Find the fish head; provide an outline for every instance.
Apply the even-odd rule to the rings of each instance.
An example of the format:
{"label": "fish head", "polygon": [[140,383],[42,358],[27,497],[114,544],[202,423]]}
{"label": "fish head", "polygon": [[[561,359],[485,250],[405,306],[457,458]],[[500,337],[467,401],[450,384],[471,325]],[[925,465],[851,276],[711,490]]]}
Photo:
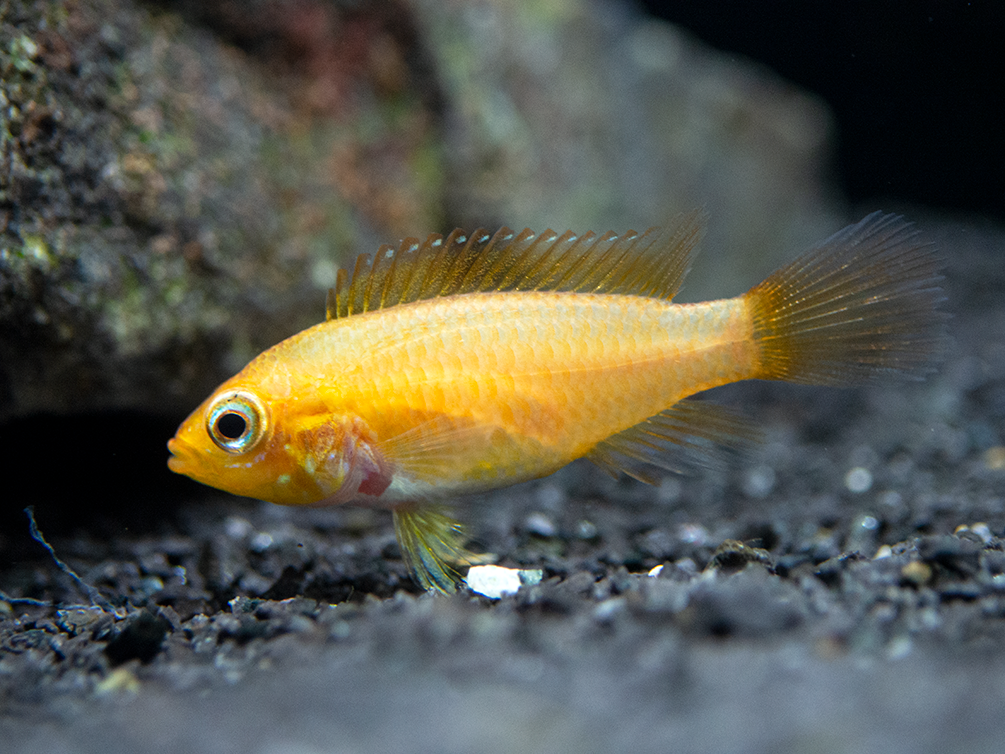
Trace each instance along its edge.
{"label": "fish head", "polygon": [[200,482],[231,493],[285,505],[332,505],[363,497],[372,499],[380,496],[391,482],[391,469],[378,451],[366,426],[357,418],[333,415],[322,405],[272,394],[267,386],[243,384],[236,379],[222,385],[185,420],[168,443],[170,469]]}
{"label": "fish head", "polygon": [[288,458],[274,445],[275,426],[267,397],[252,387],[226,384],[219,388],[184,420],[168,444],[170,469],[213,487],[237,494],[265,499],[274,499],[271,488],[287,470]]}

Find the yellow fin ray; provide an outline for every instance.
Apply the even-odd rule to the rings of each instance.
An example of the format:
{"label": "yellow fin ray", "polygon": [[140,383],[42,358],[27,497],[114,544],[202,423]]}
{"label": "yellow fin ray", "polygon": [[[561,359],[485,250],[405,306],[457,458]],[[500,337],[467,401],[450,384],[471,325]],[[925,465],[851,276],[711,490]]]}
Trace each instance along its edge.
{"label": "yellow fin ray", "polygon": [[407,238],[396,248],[385,244],[372,256],[360,255],[350,276],[340,269],[333,289],[329,292],[326,313],[329,320],[426,299],[476,292],[529,291],[560,291],[636,295],[671,300],[679,289],[701,235],[703,215],[695,211],[668,228],[653,227],[641,234],[631,231],[623,235],[587,233],[581,236],[568,232],[560,235],[550,230],[538,235],[528,229],[517,234],[505,227],[493,234],[480,230],[468,235],[456,229],[446,238],[434,233],[424,241]]}
{"label": "yellow fin ray", "polygon": [[753,314],[754,332],[761,354],[760,378],[812,384],[845,385],[862,383],[883,375],[897,374],[917,378],[930,371],[943,345],[945,314],[937,308],[945,298],[941,288],[941,262],[929,244],[902,217],[875,212],[853,226],[845,228],[781,269],[746,294]]}
{"label": "yellow fin ray", "polygon": [[724,449],[745,447],[758,441],[760,434],[756,427],[737,412],[717,404],[699,400],[682,400],[670,408],[602,441],[592,448],[585,457],[613,475],[621,472],[652,485],[659,481],[658,470],[681,472],[697,466],[716,466]]}
{"label": "yellow fin ray", "polygon": [[469,565],[480,561],[480,557],[463,548],[465,537],[462,525],[437,506],[404,505],[393,509],[393,518],[396,535],[405,563],[422,588],[453,594],[462,580],[455,566]]}

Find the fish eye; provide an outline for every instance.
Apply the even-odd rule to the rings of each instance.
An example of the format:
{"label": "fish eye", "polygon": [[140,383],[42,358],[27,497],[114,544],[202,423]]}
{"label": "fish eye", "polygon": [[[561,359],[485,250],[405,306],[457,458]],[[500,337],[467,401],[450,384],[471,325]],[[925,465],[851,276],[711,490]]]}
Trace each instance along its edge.
{"label": "fish eye", "polygon": [[265,433],[267,422],[265,409],[257,397],[247,391],[230,391],[219,396],[209,409],[206,422],[207,431],[214,443],[224,451],[234,454],[244,453],[254,447]]}

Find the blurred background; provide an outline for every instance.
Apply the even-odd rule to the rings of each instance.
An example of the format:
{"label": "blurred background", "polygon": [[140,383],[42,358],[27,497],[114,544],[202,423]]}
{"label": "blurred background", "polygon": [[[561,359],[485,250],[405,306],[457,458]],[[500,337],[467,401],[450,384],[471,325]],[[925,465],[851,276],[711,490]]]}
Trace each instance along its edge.
{"label": "blurred background", "polygon": [[[1005,211],[1005,149],[997,116],[1005,84],[1000,45],[1005,26],[1005,6],[995,2],[745,2],[548,0],[84,0],[44,3],[10,1],[0,8],[0,96],[3,100],[0,222],[0,464],[27,479],[26,490],[6,502],[4,530],[22,529],[20,508],[30,501],[60,510],[59,525],[71,526],[99,515],[140,526],[152,511],[196,487],[166,472],[164,443],[188,410],[259,351],[322,318],[325,291],[358,253],[458,226],[622,231],[671,221],[674,216],[700,207],[709,217],[704,249],[682,293],[685,300],[737,295],[802,248],[872,210],[905,211],[920,222],[952,216],[999,223]],[[101,514],[75,501],[99,495]],[[148,495],[148,508],[136,511],[135,491]]]}
{"label": "blurred background", "polygon": [[915,203],[933,209],[985,214],[1000,220],[1005,214],[1005,146],[995,103],[1002,102],[1005,61],[997,45],[1005,28],[1005,7],[1001,3],[892,0],[880,3],[853,0],[840,4],[783,0],[755,4],[732,0],[710,4],[691,1],[643,0],[641,6],[652,15],[672,22],[726,55],[748,57],[824,100],[835,121],[831,174],[842,195],[855,205],[887,201]]}

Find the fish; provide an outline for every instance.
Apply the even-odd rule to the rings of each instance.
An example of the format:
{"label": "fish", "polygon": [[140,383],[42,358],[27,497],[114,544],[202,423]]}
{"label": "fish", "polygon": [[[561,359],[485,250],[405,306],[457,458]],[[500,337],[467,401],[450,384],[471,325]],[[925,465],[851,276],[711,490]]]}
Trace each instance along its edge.
{"label": "fish", "polygon": [[752,378],[848,387],[890,377],[921,378],[936,368],[944,339],[942,263],[933,246],[903,217],[876,212],[830,236],[738,297],[695,303],[673,304],[701,236],[704,218],[700,212],[643,232],[587,234],[501,230],[411,238],[359,257],[351,274],[341,268],[326,303],[326,320],[267,349],[219,387],[183,422],[168,444],[170,470],[234,494],[292,506],[360,505],[390,510],[403,559],[417,583],[426,590],[452,593],[460,584],[459,570],[481,558],[467,549],[464,529],[444,504],[462,496],[548,475],[584,456],[614,475],[625,473],[651,484],[680,467],[679,454],[742,445],[752,426],[726,407],[694,396],[716,386]]}

